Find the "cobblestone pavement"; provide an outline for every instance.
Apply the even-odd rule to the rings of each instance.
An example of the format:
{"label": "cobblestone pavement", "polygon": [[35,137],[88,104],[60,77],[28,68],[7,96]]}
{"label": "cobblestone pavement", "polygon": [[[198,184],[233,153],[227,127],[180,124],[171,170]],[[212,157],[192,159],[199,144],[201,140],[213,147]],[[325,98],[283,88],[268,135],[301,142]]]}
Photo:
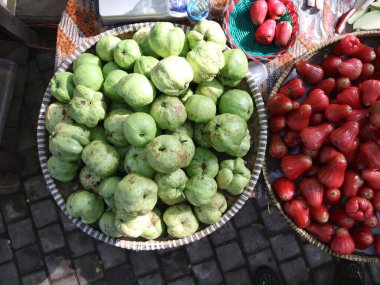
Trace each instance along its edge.
{"label": "cobblestone pavement", "polygon": [[[74,284],[150,285],[158,284],[179,285],[202,284],[224,284],[241,285],[252,284],[252,277],[259,266],[268,266],[278,273],[286,284],[333,284],[335,270],[338,259],[333,258],[306,242],[289,229],[284,221],[274,209],[268,210],[267,202],[263,200],[250,200],[233,219],[219,230],[203,240],[177,249],[163,250],[155,252],[136,252],[119,249],[96,241],[75,228],[56,206],[45,185],[39,166],[37,154],[35,135],[37,116],[40,102],[47,84],[53,73],[53,53],[31,52],[28,62],[27,82],[23,98],[15,98],[10,113],[17,112],[21,115],[16,130],[7,128],[7,132],[18,132],[18,139],[8,139],[6,144],[17,146],[17,151],[25,156],[25,164],[21,173],[0,173],[0,194],[11,193],[0,197],[0,285],[33,284],[69,285]],[[380,264],[362,264],[366,274],[367,284],[380,284]]]}

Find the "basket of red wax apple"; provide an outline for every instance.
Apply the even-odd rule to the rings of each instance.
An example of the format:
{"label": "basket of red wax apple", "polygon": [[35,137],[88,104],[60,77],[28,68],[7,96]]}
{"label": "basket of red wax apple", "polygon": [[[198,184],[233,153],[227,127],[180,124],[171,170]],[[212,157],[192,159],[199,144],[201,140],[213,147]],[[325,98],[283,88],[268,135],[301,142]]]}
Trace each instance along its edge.
{"label": "basket of red wax apple", "polygon": [[271,133],[268,151],[267,165],[264,174],[272,201],[278,208],[291,227],[310,242],[329,253],[343,258],[360,261],[378,262],[380,254],[380,228],[379,224],[380,202],[380,49],[379,40],[380,32],[359,32],[339,37],[319,46],[289,67],[275,85],[267,102],[269,116],[268,125]]}
{"label": "basket of red wax apple", "polygon": [[268,61],[273,59],[286,52],[294,43],[296,38],[298,27],[298,19],[297,8],[291,0],[233,0],[229,6],[224,19],[223,26],[225,32],[228,40],[231,46],[243,50],[248,58],[255,61]]}

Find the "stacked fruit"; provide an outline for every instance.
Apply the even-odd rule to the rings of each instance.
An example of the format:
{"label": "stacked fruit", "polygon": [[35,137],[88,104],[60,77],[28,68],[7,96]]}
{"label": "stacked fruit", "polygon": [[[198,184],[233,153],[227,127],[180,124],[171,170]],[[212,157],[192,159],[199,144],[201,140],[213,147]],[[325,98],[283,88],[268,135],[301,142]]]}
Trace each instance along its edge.
{"label": "stacked fruit", "polygon": [[[297,226],[304,228],[322,241],[330,244],[332,250],[339,254],[350,254],[356,249],[365,249],[373,245],[377,254],[380,255],[380,237],[375,237],[371,230],[378,228],[379,222],[376,212],[380,212],[380,83],[379,79],[380,67],[380,45],[374,50],[363,44],[354,35],[348,35],[335,45],[333,54],[325,57],[320,65],[302,60],[296,62],[295,67],[300,78],[293,78],[284,84],[275,95],[268,100],[269,120],[269,128],[272,133],[269,153],[273,158],[281,160],[282,177],[276,179],[272,184],[274,191],[280,200],[284,202],[284,210]],[[312,86],[308,92],[306,85]]]}
{"label": "stacked fruit", "polygon": [[[66,210],[71,216],[80,218],[84,224],[98,223],[100,230],[111,237],[122,237],[156,239],[167,231],[172,237],[179,238],[188,236],[198,231],[199,223],[212,224],[218,221],[227,209],[226,193],[237,196],[243,192],[250,180],[250,172],[242,158],[250,150],[251,138],[247,123],[253,112],[254,107],[252,99],[248,92],[235,88],[248,73],[248,62],[243,52],[237,49],[225,50],[226,36],[218,23],[203,19],[188,33],[170,23],[160,22],[149,28],[141,29],[134,34],[133,39],[121,39],[112,35],[103,35],[96,45],[96,54],[82,53],[73,64],[73,73],[67,71],[56,74],[51,81],[51,94],[59,102],[54,102],[45,110],[46,128],[50,134],[49,149],[52,155],[46,164],[51,177],[62,182],[74,180],[80,168],[79,177],[82,189],[71,194],[66,201]],[[224,153],[222,161],[217,153]]]}
{"label": "stacked fruit", "polygon": [[281,1],[277,0],[259,0],[252,3],[250,10],[251,19],[252,23],[258,26],[255,35],[256,41],[262,44],[268,45],[273,42],[276,46],[286,46],[291,36],[292,32],[292,26],[288,21],[283,21],[275,22],[285,15],[286,11],[286,7]]}

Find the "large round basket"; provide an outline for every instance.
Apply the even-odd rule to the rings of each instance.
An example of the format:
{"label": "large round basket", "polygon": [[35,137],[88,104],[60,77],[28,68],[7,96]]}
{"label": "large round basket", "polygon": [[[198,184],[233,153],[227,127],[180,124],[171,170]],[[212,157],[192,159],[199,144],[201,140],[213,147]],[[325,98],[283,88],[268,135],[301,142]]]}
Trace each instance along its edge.
{"label": "large round basket", "polygon": [[[255,111],[249,123],[249,127],[252,138],[252,146],[250,151],[245,158],[248,167],[252,173],[251,180],[243,193],[239,197],[226,196],[229,207],[220,220],[214,224],[208,226],[204,225],[200,227],[198,231],[192,235],[181,239],[174,239],[167,234],[156,240],[149,241],[141,239],[119,238],[113,238],[104,234],[95,227],[88,225],[82,223],[80,219],[69,216],[65,209],[65,200],[72,192],[81,188],[79,181],[64,183],[56,182],[49,174],[47,168],[47,160],[50,156],[48,148],[48,134],[45,128],[45,111],[52,100],[50,92],[50,84],[48,87],[43,98],[38,121],[37,134],[38,149],[41,168],[49,190],[58,205],[74,224],[91,237],[112,245],[123,248],[137,250],[151,250],[171,248],[191,243],[200,239],[212,233],[222,226],[234,216],[242,207],[249,198],[255,196],[254,189],[261,171],[264,160],[267,140],[267,128],[266,113],[262,97],[252,76],[249,73],[238,87],[250,91],[255,104]],[[58,68],[57,72],[70,70],[72,64],[80,54],[92,48],[102,36],[109,34],[117,36],[123,39],[131,38],[135,32],[144,27],[151,27],[155,23],[138,23],[124,26],[109,30],[92,38],[85,42]],[[187,31],[190,29],[188,26],[180,25],[175,25]]]}
{"label": "large round basket", "polygon": [[[276,171],[279,172],[279,164],[269,157],[268,153],[263,167],[263,171],[266,187],[273,204],[279,211],[281,215],[289,225],[295,231],[309,242],[317,247],[330,254],[338,257],[350,260],[362,262],[379,262],[380,258],[375,256],[370,255],[363,252],[355,252],[354,254],[344,255],[340,255],[332,251],[329,245],[323,243],[303,229],[298,227],[284,211],[280,202],[277,198],[271,186],[271,183]],[[346,35],[341,35],[319,45],[314,48],[309,52],[300,58],[298,59],[306,59],[312,62],[320,63],[324,56],[331,53],[333,44],[342,39]],[[380,31],[363,31],[351,33],[360,38],[362,42],[366,43],[370,45],[378,44],[380,33]],[[294,63],[287,68],[278,80],[272,90],[269,97],[271,97],[275,95],[286,80],[296,74],[294,68]]]}

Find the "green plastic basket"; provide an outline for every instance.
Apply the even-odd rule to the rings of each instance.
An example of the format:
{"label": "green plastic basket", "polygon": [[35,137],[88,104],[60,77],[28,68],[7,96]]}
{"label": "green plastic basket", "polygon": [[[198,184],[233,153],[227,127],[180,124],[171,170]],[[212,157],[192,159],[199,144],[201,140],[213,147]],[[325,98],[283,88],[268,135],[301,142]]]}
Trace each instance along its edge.
{"label": "green plastic basket", "polygon": [[223,23],[223,27],[229,42],[232,47],[239,48],[244,51],[249,58],[255,61],[268,61],[273,59],[287,51],[294,43],[295,41],[298,29],[298,15],[296,11],[296,7],[291,0],[280,0],[286,6],[287,10],[284,16],[276,22],[285,21],[290,22],[293,28],[291,37],[286,47],[278,47],[273,44],[267,45],[258,43],[255,39],[255,34],[258,27],[251,22],[250,13],[250,7],[255,0],[233,0],[229,6]]}

